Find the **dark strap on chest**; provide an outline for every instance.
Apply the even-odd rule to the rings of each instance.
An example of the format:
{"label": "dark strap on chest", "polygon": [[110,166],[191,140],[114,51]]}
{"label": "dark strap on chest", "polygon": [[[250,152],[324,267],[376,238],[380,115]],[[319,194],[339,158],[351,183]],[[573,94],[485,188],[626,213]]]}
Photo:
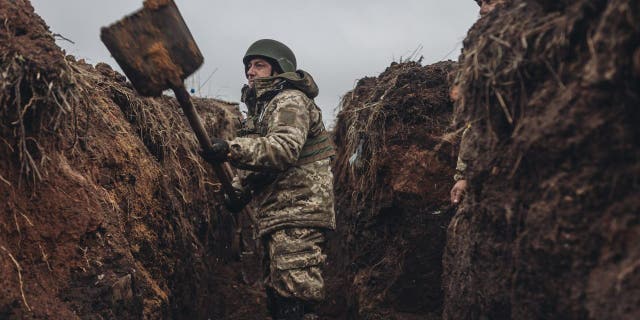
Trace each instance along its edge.
{"label": "dark strap on chest", "polygon": [[308,164],[316,161],[325,159],[335,155],[336,153],[335,147],[328,132],[325,129],[322,133],[315,137],[307,139],[305,144],[302,149],[296,165]]}

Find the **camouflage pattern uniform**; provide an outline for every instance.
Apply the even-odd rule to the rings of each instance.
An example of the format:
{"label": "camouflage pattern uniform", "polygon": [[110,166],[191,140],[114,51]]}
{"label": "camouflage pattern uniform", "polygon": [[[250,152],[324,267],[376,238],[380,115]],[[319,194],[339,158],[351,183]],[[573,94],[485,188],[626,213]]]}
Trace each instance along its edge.
{"label": "camouflage pattern uniform", "polygon": [[229,141],[230,152],[229,161],[236,167],[243,170],[234,181],[234,186],[252,192],[257,233],[265,242],[269,263],[268,274],[265,278],[266,285],[283,297],[301,299],[307,301],[318,301],[324,298],[324,283],[320,268],[325,258],[320,247],[324,241],[323,229],[335,229],[335,222],[333,187],[333,176],[330,170],[330,157],[335,154],[335,149],[322,121],[321,112],[313,100],[318,94],[317,86],[309,74],[303,71],[283,73],[272,77],[254,79],[254,88],[243,87],[243,101],[249,109],[246,123],[239,137]]}
{"label": "camouflage pattern uniform", "polygon": [[460,149],[457,160],[456,171],[454,177],[454,181],[467,180],[466,173],[468,165],[467,164],[470,160],[468,156],[465,151],[467,150],[469,135],[468,133],[472,125],[468,124],[465,128],[462,134],[461,138]]}

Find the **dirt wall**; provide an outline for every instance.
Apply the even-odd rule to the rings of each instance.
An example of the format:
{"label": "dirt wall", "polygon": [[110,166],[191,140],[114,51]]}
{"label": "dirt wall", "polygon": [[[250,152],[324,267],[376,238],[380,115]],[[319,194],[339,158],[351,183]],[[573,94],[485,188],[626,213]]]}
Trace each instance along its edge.
{"label": "dirt wall", "polygon": [[457,127],[471,124],[469,148],[469,190],[466,199],[449,226],[445,262],[445,319],[635,319],[640,317],[640,246],[640,183],[640,155],[639,104],[640,81],[634,70],[633,56],[640,46],[640,6],[637,1],[614,0],[610,1],[517,1],[482,18],[471,29],[465,41],[457,82],[460,86],[461,98],[456,106]]}
{"label": "dirt wall", "polygon": [[448,203],[448,192],[452,185],[457,144],[454,137],[445,135],[453,112],[449,94],[448,74],[455,68],[452,62],[443,62],[423,67],[417,62],[394,63],[379,76],[361,79],[353,90],[345,95],[334,132],[338,153],[334,163],[337,229],[329,238],[328,299],[324,312],[329,318],[342,319],[438,319],[442,305],[441,276],[442,270],[441,259],[445,241],[445,229],[453,212]]}
{"label": "dirt wall", "polygon": [[[235,220],[221,205],[218,182],[207,164],[200,160],[196,140],[173,98],[167,97],[152,99],[139,97],[124,77],[102,63],[94,67],[65,55],[56,45],[46,25],[27,1],[1,1],[0,8],[3,26],[0,31],[0,195],[0,319],[153,319],[172,318],[264,319],[264,294],[243,282],[240,262],[231,247]],[[240,116],[236,104],[208,99],[196,99],[195,103],[213,136],[228,137],[234,134]]]}

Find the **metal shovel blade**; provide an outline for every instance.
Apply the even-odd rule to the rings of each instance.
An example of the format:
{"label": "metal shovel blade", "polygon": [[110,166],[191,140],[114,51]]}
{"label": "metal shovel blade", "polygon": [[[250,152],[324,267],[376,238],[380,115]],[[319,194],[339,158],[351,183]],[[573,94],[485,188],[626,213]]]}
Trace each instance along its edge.
{"label": "metal shovel blade", "polygon": [[173,0],[147,0],[141,9],[107,27],[101,28],[101,39],[138,92],[144,96],[160,96],[164,90],[182,86],[184,80],[201,66],[204,59],[176,5]]}

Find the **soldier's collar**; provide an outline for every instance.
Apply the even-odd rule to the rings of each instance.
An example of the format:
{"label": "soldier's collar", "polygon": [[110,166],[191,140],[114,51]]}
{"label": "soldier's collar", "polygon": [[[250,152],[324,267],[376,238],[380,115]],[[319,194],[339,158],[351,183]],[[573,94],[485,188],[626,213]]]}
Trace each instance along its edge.
{"label": "soldier's collar", "polygon": [[265,96],[269,93],[277,93],[283,90],[286,84],[286,80],[278,76],[272,77],[266,77],[262,78],[254,79],[253,85],[253,89],[255,93],[256,98],[259,99],[264,96]]}

